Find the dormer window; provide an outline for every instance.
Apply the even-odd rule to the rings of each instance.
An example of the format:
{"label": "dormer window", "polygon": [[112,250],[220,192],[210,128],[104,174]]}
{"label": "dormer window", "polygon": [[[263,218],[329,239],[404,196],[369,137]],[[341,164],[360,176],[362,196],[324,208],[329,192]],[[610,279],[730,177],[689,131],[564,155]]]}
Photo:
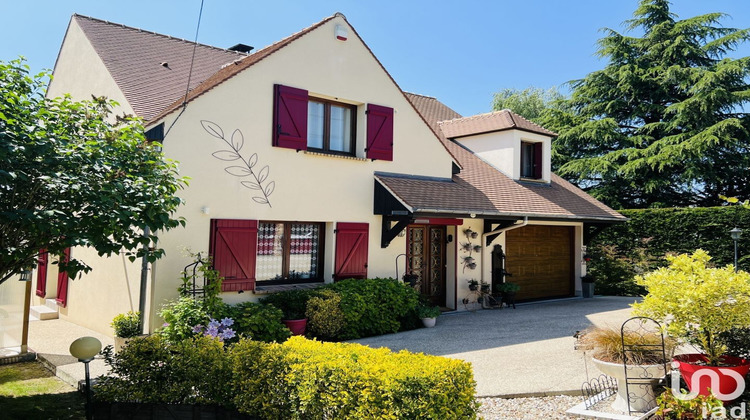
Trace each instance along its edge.
{"label": "dormer window", "polygon": [[529,142],[521,141],[521,170],[520,174],[521,178],[532,179],[542,179],[542,168],[543,164],[542,153],[542,142]]}
{"label": "dormer window", "polygon": [[308,149],[334,153],[354,155],[355,123],[356,107],[352,105],[319,99],[310,97],[308,103],[308,116],[307,145]]}

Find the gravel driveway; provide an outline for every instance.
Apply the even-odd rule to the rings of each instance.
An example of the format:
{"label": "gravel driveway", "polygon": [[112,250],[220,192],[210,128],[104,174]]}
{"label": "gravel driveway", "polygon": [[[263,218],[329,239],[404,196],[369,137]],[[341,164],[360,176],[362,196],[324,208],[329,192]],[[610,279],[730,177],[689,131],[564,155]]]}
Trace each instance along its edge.
{"label": "gravel driveway", "polygon": [[438,318],[437,327],[356,340],[356,342],[373,347],[386,347],[395,351],[406,349],[410,351],[461,359],[472,363],[479,397],[516,397],[573,394],[580,394],[581,385],[590,377],[596,377],[600,374],[583,353],[575,350],[573,334],[593,324],[603,326],[618,326],[630,317],[630,305],[636,299],[625,297],[597,297],[590,299],[572,299],[520,305],[516,309],[482,310],[472,313],[445,314]]}

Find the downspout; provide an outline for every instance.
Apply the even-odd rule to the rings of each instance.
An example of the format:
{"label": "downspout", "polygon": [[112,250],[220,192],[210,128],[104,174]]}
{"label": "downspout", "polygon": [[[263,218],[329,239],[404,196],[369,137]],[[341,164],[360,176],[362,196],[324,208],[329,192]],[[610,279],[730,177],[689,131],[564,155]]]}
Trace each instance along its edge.
{"label": "downspout", "polygon": [[[507,227],[501,228],[482,234],[481,239],[484,248],[486,241],[486,237],[490,235],[503,233],[512,230],[520,228],[526,226],[528,223],[528,216],[524,216],[522,223],[512,225]],[[483,277],[484,275],[484,265],[485,257],[484,252],[481,259],[480,268]]]}
{"label": "downspout", "polygon": [[[139,322],[140,330],[143,335],[144,332],[144,322],[146,315],[145,311],[146,309],[146,297],[148,277],[148,264],[149,266],[148,258],[150,246],[150,241],[148,244],[144,244],[144,254],[142,258],[142,262],[140,282],[139,307],[139,314],[140,312]],[[150,232],[149,227],[145,226],[143,230],[143,237],[148,239]]]}

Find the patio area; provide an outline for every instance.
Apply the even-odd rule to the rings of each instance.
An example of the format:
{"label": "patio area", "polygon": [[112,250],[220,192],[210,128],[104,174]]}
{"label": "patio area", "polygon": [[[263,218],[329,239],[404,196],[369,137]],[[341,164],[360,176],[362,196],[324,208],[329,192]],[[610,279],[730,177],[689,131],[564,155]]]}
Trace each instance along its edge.
{"label": "patio area", "polygon": [[596,297],[592,299],[572,299],[517,305],[517,309],[483,310],[472,313],[445,314],[439,317],[436,327],[356,340],[355,342],[374,347],[386,347],[395,351],[403,349],[464,360],[473,364],[478,396],[499,396],[508,397],[579,394],[582,383],[600,374],[583,352],[574,349],[574,333],[593,325],[618,327],[631,316],[630,305],[637,299],[632,297]]}

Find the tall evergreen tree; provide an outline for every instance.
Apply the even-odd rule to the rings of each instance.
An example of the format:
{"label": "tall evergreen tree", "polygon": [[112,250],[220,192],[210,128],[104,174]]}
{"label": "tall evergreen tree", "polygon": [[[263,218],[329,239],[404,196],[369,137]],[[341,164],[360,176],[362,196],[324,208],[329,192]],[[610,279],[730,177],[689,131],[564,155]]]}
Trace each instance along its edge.
{"label": "tall evergreen tree", "polygon": [[711,13],[682,20],[672,13],[667,0],[641,0],[632,20],[626,21],[628,31],[643,33],[640,37],[624,35],[608,28],[599,43],[598,55],[609,60],[606,67],[572,83],[572,96],[567,102],[572,112],[563,106],[549,108],[539,120],[544,126],[560,134],[553,146],[553,163],[557,172],[615,208],[700,205],[720,204],[719,195],[749,197],[750,193],[750,119],[746,110],[750,101],[750,57],[735,59],[727,58],[727,54],[750,37],[750,30],[721,27],[720,22],[727,15],[720,13]]}

